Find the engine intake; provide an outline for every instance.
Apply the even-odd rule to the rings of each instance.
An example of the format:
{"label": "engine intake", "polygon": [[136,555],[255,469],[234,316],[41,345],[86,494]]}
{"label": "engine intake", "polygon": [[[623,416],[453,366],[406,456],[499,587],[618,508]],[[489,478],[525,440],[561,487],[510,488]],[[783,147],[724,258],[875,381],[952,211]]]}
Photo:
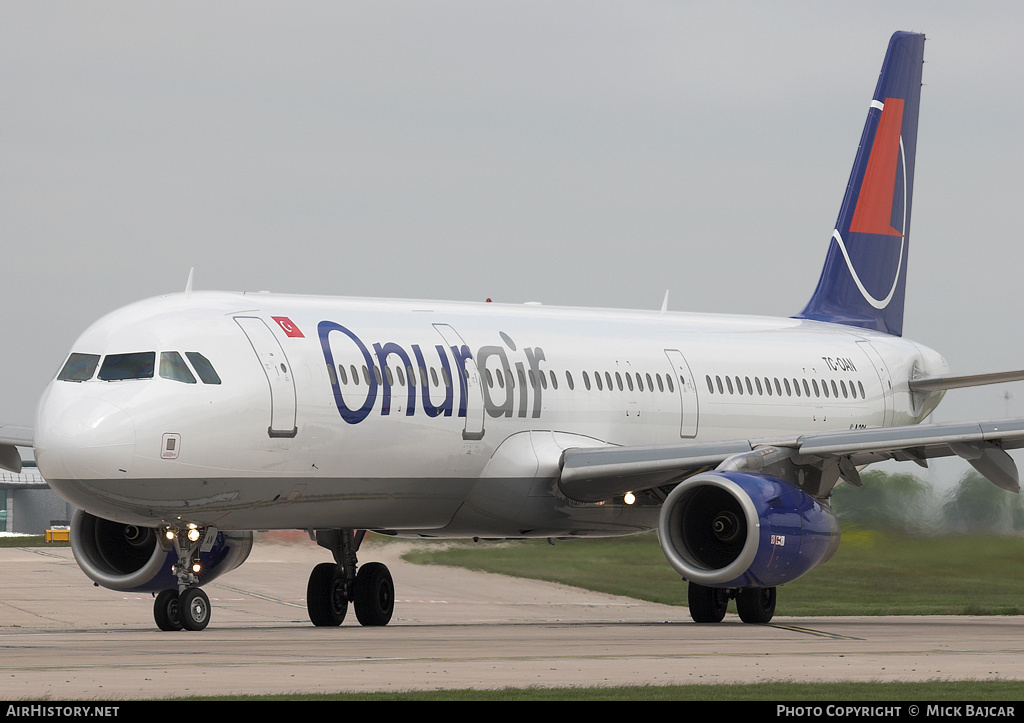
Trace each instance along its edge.
{"label": "engine intake", "polygon": [[[73,553],[78,564],[88,577],[101,586],[120,591],[153,592],[177,587],[177,579],[170,569],[178,558],[174,551],[163,546],[155,529],[112,522],[77,509],[72,519],[70,538]],[[210,552],[199,553],[203,571],[198,575],[202,585],[239,566],[244,562],[252,548],[253,536],[251,532],[220,532]]]}
{"label": "engine intake", "polygon": [[729,471],[697,474],[675,487],[663,503],[659,521],[659,542],[670,564],[686,580],[710,587],[774,587],[794,580],[830,558],[839,545],[839,525],[833,512],[790,483],[768,475]]}

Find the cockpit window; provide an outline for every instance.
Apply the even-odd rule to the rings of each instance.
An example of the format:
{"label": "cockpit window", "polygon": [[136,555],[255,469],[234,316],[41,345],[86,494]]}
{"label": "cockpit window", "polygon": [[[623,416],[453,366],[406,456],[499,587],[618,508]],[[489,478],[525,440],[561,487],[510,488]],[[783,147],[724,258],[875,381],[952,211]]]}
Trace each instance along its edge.
{"label": "cockpit window", "polygon": [[221,380],[214,368],[207,358],[198,352],[185,352],[186,356],[204,384],[221,384]]}
{"label": "cockpit window", "polygon": [[100,358],[99,355],[78,353],[72,353],[59,373],[57,379],[64,381],[73,381],[77,382],[89,380],[93,377]]}
{"label": "cockpit window", "polygon": [[159,375],[160,377],[190,384],[195,384],[196,380],[179,353],[175,351],[169,352],[161,352],[160,358]]}
{"label": "cockpit window", "polygon": [[106,381],[115,381],[135,379],[153,379],[155,363],[155,351],[107,355],[104,359],[99,374],[99,379]]}

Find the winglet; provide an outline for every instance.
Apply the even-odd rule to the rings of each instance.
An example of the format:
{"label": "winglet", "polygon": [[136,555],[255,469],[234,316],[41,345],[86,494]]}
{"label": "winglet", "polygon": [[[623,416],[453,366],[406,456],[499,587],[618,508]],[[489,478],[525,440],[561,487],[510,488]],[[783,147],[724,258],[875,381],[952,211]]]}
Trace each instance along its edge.
{"label": "winglet", "polygon": [[925,37],[921,34],[898,32],[892,36],[868,113],[858,150],[818,286],[806,307],[797,317],[873,329],[897,336],[902,335],[910,224],[924,45]]}

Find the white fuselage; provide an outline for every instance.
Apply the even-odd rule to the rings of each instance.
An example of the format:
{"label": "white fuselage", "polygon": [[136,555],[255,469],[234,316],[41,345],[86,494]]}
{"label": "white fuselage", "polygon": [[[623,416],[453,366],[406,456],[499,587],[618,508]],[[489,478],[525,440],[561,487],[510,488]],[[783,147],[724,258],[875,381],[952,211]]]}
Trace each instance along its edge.
{"label": "white fuselage", "polygon": [[[656,526],[658,508],[615,503],[583,504],[563,498],[555,488],[560,450],[580,446],[678,444],[682,441],[750,438],[919,423],[942,397],[911,395],[906,380],[948,371],[940,355],[913,342],[861,329],[793,319],[460,303],[197,292],[141,301],[102,318],[79,338],[72,353],[98,357],[96,374],[79,381],[53,380],[40,400],[35,443],[38,466],[49,483],[71,503],[100,517],[145,525],[194,521],[226,529],[353,528],[431,535],[529,536],[620,534]],[[156,368],[125,379],[101,380],[108,356],[153,352]],[[161,367],[174,353],[188,364],[185,380]],[[194,352],[211,363],[220,383],[203,382]]]}

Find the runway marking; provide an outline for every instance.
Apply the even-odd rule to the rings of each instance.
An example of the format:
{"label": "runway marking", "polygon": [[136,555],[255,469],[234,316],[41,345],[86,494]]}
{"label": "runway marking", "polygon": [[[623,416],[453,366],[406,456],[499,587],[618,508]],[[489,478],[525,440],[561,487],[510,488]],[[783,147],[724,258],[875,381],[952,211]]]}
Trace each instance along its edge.
{"label": "runway marking", "polygon": [[785,630],[802,633],[824,638],[836,640],[865,640],[863,638],[841,635],[833,633],[789,625],[774,624],[769,627]]}
{"label": "runway marking", "polygon": [[261,594],[239,588],[218,583],[216,586],[227,590],[265,601],[276,603],[295,608],[306,609],[306,604],[293,602],[280,598]]}
{"label": "runway marking", "polygon": [[68,559],[66,555],[60,555],[38,548],[31,548],[17,547],[16,549],[21,551],[33,553],[42,556],[51,557],[57,559],[66,560]]}

